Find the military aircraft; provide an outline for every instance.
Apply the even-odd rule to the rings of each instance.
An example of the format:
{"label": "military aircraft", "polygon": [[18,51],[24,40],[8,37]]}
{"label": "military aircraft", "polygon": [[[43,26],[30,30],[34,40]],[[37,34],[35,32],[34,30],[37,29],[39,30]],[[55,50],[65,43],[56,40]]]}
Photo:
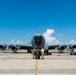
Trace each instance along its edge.
{"label": "military aircraft", "polygon": [[[34,35],[31,41],[31,46],[27,45],[29,46],[25,45],[11,45],[9,46],[13,52],[14,54],[17,50],[21,49],[19,50],[23,49],[27,49],[29,54],[31,51],[31,50],[35,49],[39,49],[43,48],[48,55],[48,50],[54,49],[57,48],[59,52],[60,50],[61,54],[63,51],[64,53],[64,51],[67,47],[68,46],[69,46],[70,49],[75,48],[76,48],[76,45],[51,45],[46,45],[44,36],[40,34],[35,34],[37,35]],[[4,44],[2,45],[0,45],[0,49],[4,50],[5,48],[6,50],[6,45]]]}
{"label": "military aircraft", "polygon": [[28,51],[28,53],[30,53],[32,49],[39,49],[43,48],[48,54],[48,50],[54,49],[57,48],[59,50],[57,51],[63,52],[67,46],[65,45],[50,45],[48,46],[46,42],[45,44],[45,37],[44,36],[40,34],[35,34],[37,35],[34,35],[32,39],[30,45],[31,43],[31,46],[27,45],[29,46],[25,45],[10,45],[11,50],[15,53],[16,51],[20,49],[20,50],[23,49],[27,49]]}

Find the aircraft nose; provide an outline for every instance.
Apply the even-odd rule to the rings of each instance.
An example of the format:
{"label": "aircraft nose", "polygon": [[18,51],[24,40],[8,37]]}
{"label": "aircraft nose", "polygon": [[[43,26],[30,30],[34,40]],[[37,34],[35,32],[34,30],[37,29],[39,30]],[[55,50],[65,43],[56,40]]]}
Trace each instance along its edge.
{"label": "aircraft nose", "polygon": [[38,47],[39,46],[42,44],[42,37],[40,36],[36,36],[34,37],[35,43]]}

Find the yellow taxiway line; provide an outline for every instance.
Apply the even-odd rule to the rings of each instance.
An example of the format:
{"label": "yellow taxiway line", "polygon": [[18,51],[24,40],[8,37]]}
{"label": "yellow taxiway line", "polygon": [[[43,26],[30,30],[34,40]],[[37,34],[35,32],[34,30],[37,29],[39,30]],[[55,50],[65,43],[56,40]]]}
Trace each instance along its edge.
{"label": "yellow taxiway line", "polygon": [[34,75],[37,75],[38,69],[38,60],[36,60],[36,62],[35,73]]}

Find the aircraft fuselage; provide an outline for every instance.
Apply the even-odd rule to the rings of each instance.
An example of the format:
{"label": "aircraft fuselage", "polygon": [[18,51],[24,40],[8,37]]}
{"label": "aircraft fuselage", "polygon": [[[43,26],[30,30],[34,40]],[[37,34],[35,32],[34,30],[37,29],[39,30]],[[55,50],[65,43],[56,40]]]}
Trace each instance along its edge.
{"label": "aircraft fuselage", "polygon": [[45,39],[43,35],[38,34],[34,36],[33,37],[31,41],[32,47],[36,49],[40,48],[44,48],[45,43]]}

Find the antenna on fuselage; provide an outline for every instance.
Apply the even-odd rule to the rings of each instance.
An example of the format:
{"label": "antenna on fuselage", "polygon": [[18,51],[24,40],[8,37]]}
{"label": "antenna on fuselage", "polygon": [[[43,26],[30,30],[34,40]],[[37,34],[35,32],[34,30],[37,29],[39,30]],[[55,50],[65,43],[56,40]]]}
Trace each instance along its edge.
{"label": "antenna on fuselage", "polygon": [[40,35],[38,30],[37,29],[37,34],[35,35]]}
{"label": "antenna on fuselage", "polygon": [[37,29],[37,34],[39,34],[39,31]]}

